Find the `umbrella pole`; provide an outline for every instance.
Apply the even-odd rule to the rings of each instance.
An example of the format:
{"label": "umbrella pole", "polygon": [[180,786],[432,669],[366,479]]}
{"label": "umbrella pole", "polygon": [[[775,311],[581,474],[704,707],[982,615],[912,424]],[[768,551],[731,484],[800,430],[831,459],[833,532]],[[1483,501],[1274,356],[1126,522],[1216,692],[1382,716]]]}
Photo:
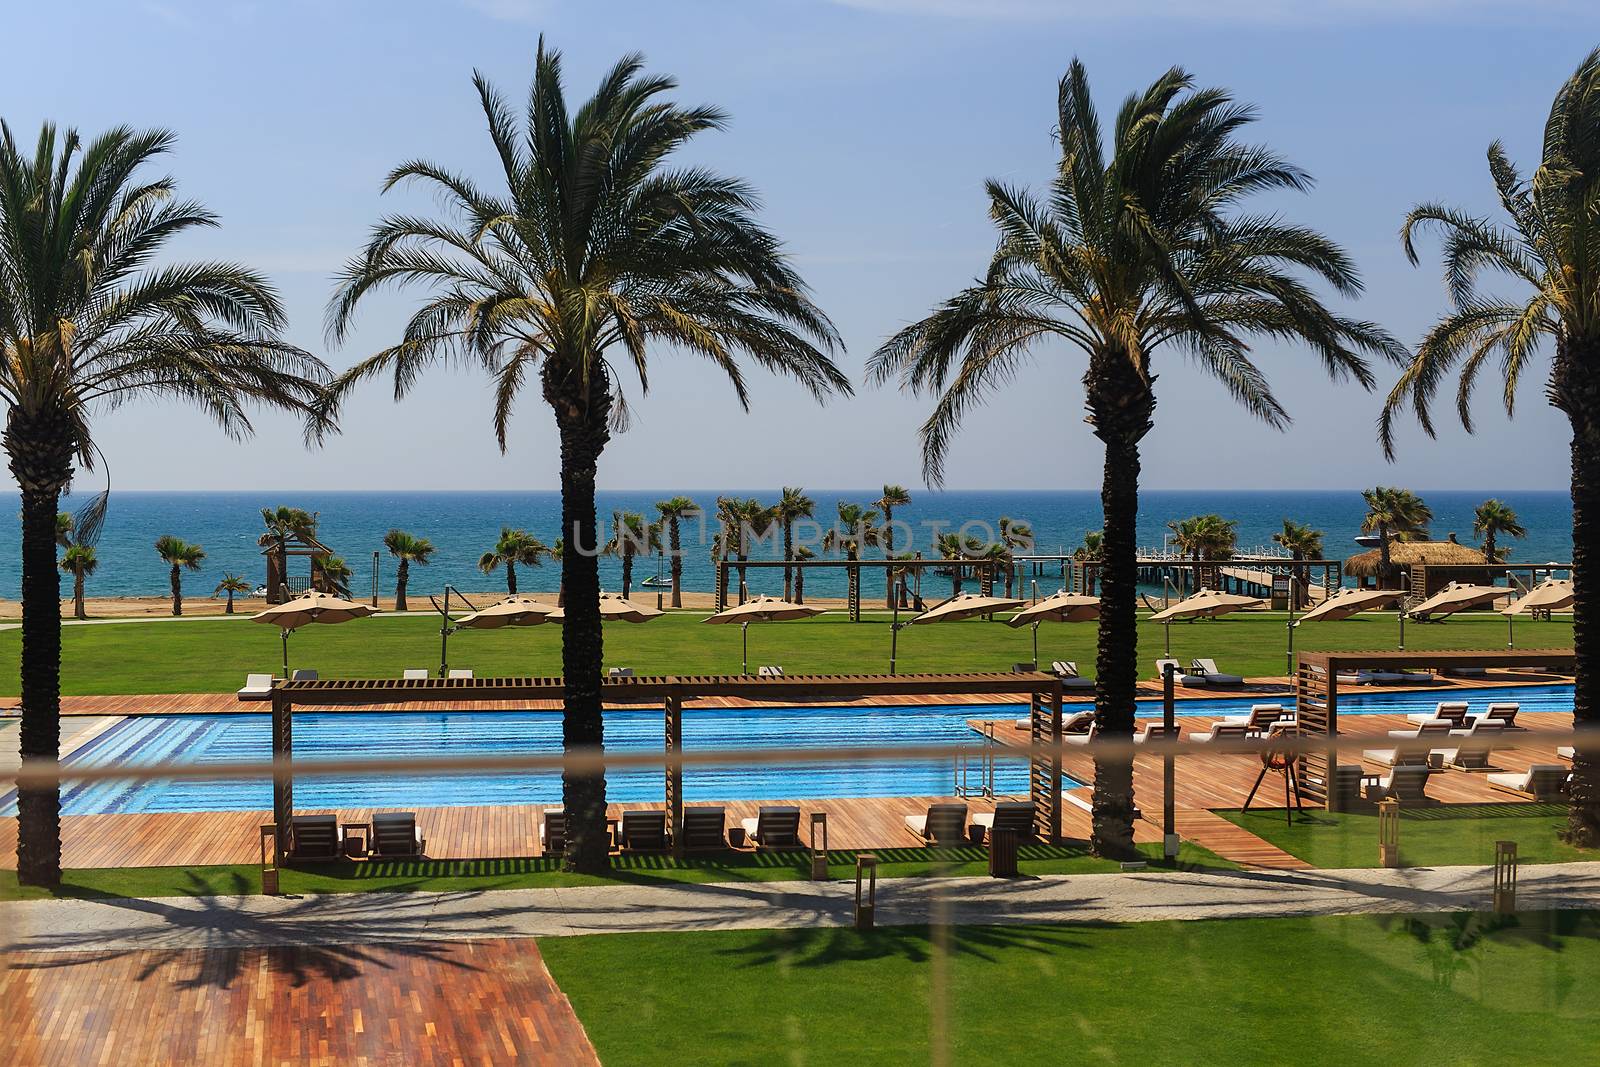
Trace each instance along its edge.
{"label": "umbrella pole", "polygon": [[1165,650],[1164,655],[1170,657],[1171,653],[1170,644],[1170,621],[1164,623],[1165,639]]}
{"label": "umbrella pole", "polygon": [[1293,593],[1291,592],[1290,606],[1288,611],[1286,658],[1286,675],[1293,677],[1294,671],[1294,629],[1295,625],[1293,599]]}
{"label": "umbrella pole", "polygon": [[1039,663],[1038,651],[1038,636],[1039,622],[1037,621],[1032,624],[1033,638],[1033,666],[1036,671]]}
{"label": "umbrella pole", "polygon": [[748,675],[748,629],[749,623],[746,621],[741,623],[743,652],[742,663],[742,674]]}
{"label": "umbrella pole", "polygon": [[1514,649],[1514,617],[1508,614],[1506,617],[1508,626],[1508,636],[1507,649]]}
{"label": "umbrella pole", "polygon": [[1404,638],[1405,620],[1406,612],[1404,602],[1401,603],[1399,613],[1399,643],[1398,647],[1400,651],[1404,651]]}
{"label": "umbrella pole", "polygon": [[283,655],[283,676],[285,681],[289,680],[288,641],[290,634],[288,628],[281,630],[281,636]]}
{"label": "umbrella pole", "polygon": [[448,613],[451,590],[451,586],[447,584],[444,591],[444,599],[441,611],[441,664],[438,677],[443,678],[447,676],[447,668],[448,656],[447,651],[449,631],[449,617]]}

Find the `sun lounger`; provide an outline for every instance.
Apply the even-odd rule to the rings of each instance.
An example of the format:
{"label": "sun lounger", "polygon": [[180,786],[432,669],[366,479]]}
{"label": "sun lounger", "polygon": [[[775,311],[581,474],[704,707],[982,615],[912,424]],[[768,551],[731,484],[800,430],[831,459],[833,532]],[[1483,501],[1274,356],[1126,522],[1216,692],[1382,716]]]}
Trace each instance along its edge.
{"label": "sun lounger", "polygon": [[1445,764],[1459,770],[1486,771],[1492,769],[1489,760],[1495,744],[1505,730],[1503,722],[1480,716],[1474,720],[1470,728],[1449,731],[1449,737],[1461,739],[1456,746],[1435,750],[1440,753]]}
{"label": "sun lounger", "polygon": [[996,830],[1010,830],[1016,832],[1022,841],[1035,837],[1036,808],[1032,801],[1006,801],[997,803],[993,812],[981,812],[973,814],[971,821],[973,825],[982,826],[989,835]]}
{"label": "sun lounger", "polygon": [[1063,730],[1062,740],[1069,744],[1086,746],[1094,742],[1099,737],[1099,729],[1098,724],[1091,721],[1087,729],[1080,732],[1069,733]]}
{"label": "sun lounger", "polygon": [[565,849],[565,814],[562,808],[547,808],[543,813],[543,818],[540,828],[540,836],[541,852],[545,855],[553,855],[563,853]]}
{"label": "sun lounger", "polygon": [[1281,704],[1265,703],[1263,704],[1254,704],[1248,714],[1225,716],[1221,721],[1228,724],[1245,724],[1251,733],[1263,733],[1274,723],[1288,716]]}
{"label": "sun lounger", "polygon": [[1064,689],[1094,689],[1094,680],[1081,676],[1074,661],[1054,661],[1051,665],[1052,672],[1059,678]]}
{"label": "sun lounger", "polygon": [[1506,729],[1523,729],[1516,725],[1515,721],[1520,709],[1520,704],[1516,702],[1493,702],[1487,706],[1483,718],[1493,721],[1500,721]]}
{"label": "sun lounger", "polygon": [[416,815],[412,812],[387,812],[374,814],[371,818],[371,838],[369,842],[369,852],[374,856],[384,858],[409,857],[420,857],[424,855],[425,842],[416,823]]}
{"label": "sun lounger", "polygon": [[1219,722],[1213,725],[1210,732],[1191,734],[1190,740],[1196,743],[1211,743],[1215,741],[1227,739],[1243,739],[1248,737],[1250,732],[1248,724],[1238,723]]}
{"label": "sun lounger", "polygon": [[1404,765],[1394,768],[1388,776],[1371,776],[1364,781],[1363,795],[1366,800],[1376,802],[1392,797],[1403,805],[1418,805],[1438,803],[1426,795],[1427,781],[1433,772],[1429,767]]}
{"label": "sun lounger", "polygon": [[1135,744],[1142,744],[1152,739],[1161,740],[1176,740],[1181,739],[1182,730],[1181,726],[1175,724],[1170,728],[1161,723],[1145,722],[1135,734],[1133,739]]}
{"label": "sun lounger", "polygon": [[725,835],[725,810],[722,806],[685,807],[678,842],[685,852],[721,851],[727,847]]}
{"label": "sun lounger", "polygon": [[298,669],[293,671],[292,678],[293,681],[314,681],[319,679],[319,672],[315,669]]}
{"label": "sun lounger", "polygon": [[[1095,712],[1091,709],[1074,712],[1064,712],[1062,716],[1062,735],[1081,734],[1087,734],[1092,726]],[[1015,721],[1016,728],[1023,730],[1031,730],[1031,719],[1023,718]]]}
{"label": "sun lounger", "polygon": [[428,669],[414,668],[403,669],[402,680],[425,680],[431,677],[431,673]]}
{"label": "sun lounger", "polygon": [[333,860],[340,856],[342,848],[342,833],[335,815],[293,815],[290,822],[289,859],[294,860]]}
{"label": "sun lounger", "polygon": [[1444,669],[1443,673],[1451,676],[1473,678],[1486,676],[1487,668],[1479,666],[1477,667],[1448,667]]}
{"label": "sun lounger", "polygon": [[759,809],[758,818],[742,820],[741,825],[749,839],[760,849],[800,848],[799,834],[800,808],[790,806],[765,806]]}
{"label": "sun lounger", "polygon": [[1566,788],[1570,770],[1564,766],[1557,764],[1534,764],[1525,772],[1496,772],[1487,774],[1485,779],[1491,787],[1497,790],[1541,802],[1556,802],[1560,800]]}
{"label": "sun lounger", "polygon": [[452,679],[474,679],[474,672],[470,669],[450,669],[447,674],[447,678]]}
{"label": "sun lounger", "polygon": [[608,669],[607,676],[610,678],[631,678],[636,676],[632,667],[612,667]]}
{"label": "sun lounger", "polygon": [[924,815],[908,815],[903,818],[907,829],[926,844],[947,847],[960,845],[966,840],[967,828],[967,805],[963,803],[937,803],[930,806]]}
{"label": "sun lounger", "polygon": [[1575,746],[1559,746],[1556,750],[1557,757],[1565,760],[1572,761],[1575,756]]}
{"label": "sun lounger", "polygon": [[781,678],[785,676],[782,667],[777,665],[763,665],[758,668],[758,677],[763,678]]}
{"label": "sun lounger", "polygon": [[667,827],[667,814],[664,810],[649,811],[624,811],[621,818],[620,847],[625,852],[666,852],[669,848],[669,837]]}
{"label": "sun lounger", "polygon": [[1177,660],[1169,658],[1163,658],[1156,661],[1156,678],[1159,682],[1164,679],[1166,664],[1172,664],[1176,670],[1174,680],[1177,685],[1200,687],[1208,684],[1204,676],[1196,673],[1186,671]]}
{"label": "sun lounger", "polygon": [[1191,668],[1193,672],[1202,676],[1208,685],[1219,686],[1234,686],[1241,685],[1244,681],[1243,677],[1225,673],[1218,670],[1214,660],[1206,658],[1194,658],[1191,662]]}
{"label": "sun lounger", "polygon": [[1437,703],[1434,713],[1415,713],[1406,715],[1408,721],[1420,724],[1440,720],[1447,720],[1459,727],[1464,726],[1469,707],[1468,703],[1463,701],[1442,701]]}
{"label": "sun lounger", "polygon": [[246,701],[260,701],[270,699],[273,680],[272,674],[248,674],[245,685],[236,692],[237,700]]}

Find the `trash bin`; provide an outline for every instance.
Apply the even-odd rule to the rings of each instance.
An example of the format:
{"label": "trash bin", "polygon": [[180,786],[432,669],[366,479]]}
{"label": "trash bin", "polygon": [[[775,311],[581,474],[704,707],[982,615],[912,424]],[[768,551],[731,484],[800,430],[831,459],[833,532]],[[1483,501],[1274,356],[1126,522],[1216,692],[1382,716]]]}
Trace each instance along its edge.
{"label": "trash bin", "polygon": [[988,834],[989,842],[988,867],[990,876],[1000,878],[1015,878],[1018,874],[1018,847],[1019,835],[1015,830],[995,828]]}

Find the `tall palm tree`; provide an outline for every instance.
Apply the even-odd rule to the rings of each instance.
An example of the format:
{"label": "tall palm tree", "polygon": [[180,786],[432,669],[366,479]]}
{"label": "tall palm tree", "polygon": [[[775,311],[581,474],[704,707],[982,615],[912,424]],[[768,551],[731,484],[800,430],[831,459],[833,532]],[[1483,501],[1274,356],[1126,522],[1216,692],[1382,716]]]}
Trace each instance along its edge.
{"label": "tall palm tree", "polygon": [[[1284,517],[1281,530],[1272,533],[1272,540],[1289,552],[1293,562],[1299,563],[1307,559],[1316,559],[1322,557],[1324,532]],[[1292,568],[1295,576],[1295,590],[1294,599],[1296,607],[1309,605],[1309,578],[1304,568]]]}
{"label": "tall palm tree", "polygon": [[99,566],[95,547],[81,544],[70,544],[62,555],[59,566],[62,571],[73,576],[73,618],[81,620],[86,618],[84,583],[86,579],[94,574]]}
{"label": "tall palm tree", "polygon": [[[784,486],[781,491],[780,500],[772,507],[772,519],[781,528],[783,557],[786,564],[794,559],[793,526],[799,520],[813,517],[815,509],[815,501],[805,493],[804,488]],[[788,600],[792,593],[794,568],[786,565],[784,571],[784,598]]]}
{"label": "tall palm tree", "polygon": [[401,529],[391,529],[384,536],[383,543],[388,552],[398,560],[396,580],[395,611],[402,612],[407,611],[407,592],[411,564],[428,565],[436,548],[427,538],[419,538]]}
{"label": "tall palm tree", "polygon": [[[1403,358],[1403,349],[1375,326],[1346,319],[1329,310],[1299,275],[1305,272],[1343,296],[1359,292],[1355,268],[1338,246],[1312,230],[1283,223],[1277,215],[1238,211],[1241,201],[1260,191],[1307,189],[1308,175],[1264,148],[1241,143],[1235,135],[1255,114],[1218,89],[1195,90],[1187,73],[1174,68],[1124,102],[1107,152],[1082,64],[1075,60],[1060,84],[1058,107],[1059,165],[1045,197],[991,180],[987,186],[990,215],[999,232],[998,245],[980,281],[886,342],[869,361],[870,377],[941,394],[921,433],[925,471],[937,483],[954,433],[966,409],[1011,378],[1038,343],[1064,341],[1050,351],[1082,351],[1089,423],[1106,448],[1102,492],[1105,555],[1096,678],[1097,721],[1108,738],[1131,736],[1138,673],[1136,616],[1139,444],[1152,425],[1156,399],[1151,358],[1160,347],[1179,348],[1222,381],[1241,404],[1272,427],[1282,427],[1289,419],[1249,354],[1253,337],[1306,342],[1332,376],[1372,384],[1363,350]],[[1100,855],[1132,850],[1132,765],[1127,757],[1096,759],[1092,848]]]}
{"label": "tall palm tree", "polygon": [[162,535],[155,543],[155,548],[162,561],[170,566],[169,578],[173,616],[182,616],[182,599],[181,576],[184,569],[195,571],[200,570],[206,553],[201,545],[188,543],[173,535]]}
{"label": "tall palm tree", "polygon": [[[884,484],[880,498],[872,505],[882,514],[883,526],[882,543],[886,557],[893,557],[895,552],[893,517],[895,507],[910,506],[912,496],[904,486]],[[896,584],[904,568],[887,568],[885,608],[893,609]]]}
{"label": "tall palm tree", "polygon": [[[741,358],[796,379],[819,400],[851,388],[828,354],[838,345],[838,333],[812,302],[776,238],[757,223],[750,187],[701,167],[668,167],[667,159],[697,134],[724,126],[724,114],[710,107],[681,108],[668,99],[674,80],[642,73],[642,58],[629,54],[607,73],[588,102],[571,111],[563,87],[560,57],[540,42],[524,123],[480,74],[474,80],[500,170],[495,191],[429,161],[409,161],[390,173],[386,188],[415,179],[438,191],[450,209],[443,219],[400,214],[379,222],[364,254],[348,264],[329,312],[332,338],[347,336],[357,308],[369,293],[388,286],[421,285],[430,291],[399,342],[358,363],[339,381],[339,392],[387,372],[404,394],[426,367],[476,361],[495,382],[495,427],[500,447],[523,387],[533,387],[552,411],[560,441],[564,583],[570,598],[563,630],[564,746],[570,751],[602,747],[602,645],[595,482],[600,455],[627,415],[616,365],[632,366],[646,388],[647,353],[657,344],[705,357],[727,375],[742,406],[749,404]],[[577,871],[602,872],[609,867],[603,775],[573,771],[562,778],[569,837],[564,862]]]}
{"label": "tall palm tree", "polygon": [[[216,225],[217,219],[197,203],[177,198],[173,179],[146,177],[142,168],[173,145],[170,133],[114,128],[84,146],[75,132],[42,126],[32,157],[21,154],[8,126],[0,122],[0,401],[6,409],[2,445],[22,496],[21,755],[37,767],[56,763],[59,746],[60,581],[55,548],[59,497],[78,467],[91,467],[95,449],[91,412],[150,396],[197,404],[235,438],[252,430],[245,409],[252,401],[306,413],[320,397],[325,366],[277,339],[284,312],[264,278],[234,264],[153,265],[168,239],[195,228]],[[27,884],[54,884],[60,879],[59,789],[51,784],[30,784],[19,788],[18,878]]]}
{"label": "tall palm tree", "polygon": [[629,511],[615,511],[613,515],[611,536],[603,548],[605,554],[618,557],[621,561],[622,578],[621,591],[624,600],[630,596],[633,566],[636,556],[653,554],[655,546],[655,525],[647,522],[641,514]]}
{"label": "tall palm tree", "polygon": [[[318,525],[318,516],[302,509],[280,505],[275,508],[263,507],[260,512],[266,529],[258,538],[257,544],[263,548],[272,548],[276,563],[275,570],[281,584],[286,583],[288,571],[288,540],[293,537],[315,537]],[[279,596],[282,590],[272,588],[269,582],[268,595],[269,603]]]}
{"label": "tall palm tree", "polygon": [[1502,535],[1517,539],[1525,538],[1527,531],[1512,508],[1498,499],[1489,499],[1475,509],[1473,528],[1474,534],[1482,538],[1484,558],[1493,564],[1509,557],[1511,549],[1502,549],[1497,546],[1497,539]]}
{"label": "tall palm tree", "polygon": [[[794,603],[804,604],[804,592],[805,568],[795,568],[794,581]],[[804,545],[795,547],[793,557],[796,562],[804,562],[815,558],[815,551]]]}
{"label": "tall palm tree", "polygon": [[1360,529],[1378,535],[1380,558],[1378,581],[1381,588],[1397,588],[1398,568],[1392,563],[1391,546],[1393,541],[1425,539],[1433,516],[1431,509],[1419,496],[1405,488],[1378,486],[1361,492],[1367,509]]}
{"label": "tall palm tree", "polygon": [[495,546],[480,557],[477,564],[480,571],[487,575],[501,566],[505,568],[508,595],[515,596],[518,592],[515,568],[519,565],[527,567],[540,567],[547,549],[540,540],[522,529],[503,526]]}
{"label": "tall palm tree", "polygon": [[[1419,228],[1433,226],[1444,232],[1444,274],[1454,308],[1419,342],[1414,359],[1393,388],[1380,423],[1380,438],[1389,454],[1394,452],[1393,419],[1408,404],[1431,436],[1430,403],[1440,383],[1460,366],[1457,412],[1470,432],[1470,397],[1479,372],[1494,358],[1503,379],[1502,397],[1509,417],[1522,376],[1547,341],[1553,353],[1544,391],[1550,403],[1567,416],[1571,429],[1575,683],[1574,720],[1579,729],[1600,729],[1600,628],[1596,624],[1595,562],[1589,550],[1600,541],[1600,210],[1600,49],[1589,54],[1557,92],[1543,130],[1542,159],[1531,179],[1523,176],[1498,141],[1488,147],[1488,168],[1508,224],[1499,224],[1435,203],[1421,204],[1408,216],[1401,235],[1409,258],[1419,261],[1412,239]],[[1569,790],[1568,840],[1587,847],[1600,846],[1600,753],[1579,746]],[[1479,277],[1489,271],[1511,284],[1480,288]],[[1509,297],[1512,286],[1526,294],[1520,301]]]}
{"label": "tall palm tree", "polygon": [[681,522],[686,519],[699,516],[701,512],[697,502],[685,496],[679,495],[657,502],[655,506],[666,529],[670,559],[671,603],[672,608],[681,608],[682,559],[681,542]]}
{"label": "tall palm tree", "polygon": [[249,593],[252,587],[250,582],[241,576],[230,573],[225,573],[217,585],[212,595],[226,594],[225,614],[230,615],[234,614],[234,599],[236,594]]}
{"label": "tall palm tree", "polygon": [[753,498],[719,497],[717,501],[717,514],[722,527],[722,553],[724,559],[731,556],[736,560],[740,598],[747,593],[747,565],[752,542],[766,535],[775,523],[775,511]]}

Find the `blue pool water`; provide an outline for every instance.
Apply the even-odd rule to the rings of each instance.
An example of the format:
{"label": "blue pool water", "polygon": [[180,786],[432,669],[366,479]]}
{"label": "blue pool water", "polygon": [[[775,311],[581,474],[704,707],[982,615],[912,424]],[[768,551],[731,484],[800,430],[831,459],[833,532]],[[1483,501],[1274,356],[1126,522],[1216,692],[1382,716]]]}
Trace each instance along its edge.
{"label": "blue pool water", "polygon": [[[963,744],[976,740],[966,721],[976,718],[1014,718],[1021,713],[1016,706],[963,705],[938,707],[689,709],[684,716],[684,746],[690,750],[774,747],[853,747],[890,744]],[[297,714],[295,721],[296,760],[443,755],[498,755],[560,752],[559,712],[501,712]],[[952,791],[954,759],[926,761],[819,762],[793,765],[692,767],[685,770],[685,798],[696,801],[925,795]],[[68,767],[177,761],[202,765],[270,759],[270,716],[263,714],[132,716],[68,758]],[[297,808],[556,803],[561,793],[559,773],[430,776],[320,777],[301,769],[294,785]],[[271,807],[268,780],[217,780],[66,784],[63,797],[65,814],[160,811],[259,810]],[[1527,712],[1572,710],[1571,686],[1527,686],[1478,691],[1341,693],[1340,715],[1397,714],[1429,709],[1444,696],[1480,705],[1492,700],[1517,700]],[[663,729],[660,709],[625,709],[606,712],[606,741],[610,750],[662,752]],[[608,797],[619,802],[658,801],[664,789],[659,769],[628,768],[608,773]],[[1261,698],[1178,701],[1179,716],[1243,713]],[[1004,795],[1028,790],[1025,759],[997,757],[996,789]],[[14,795],[0,796],[0,814],[15,814]],[[1140,715],[1155,712],[1147,702]]]}

